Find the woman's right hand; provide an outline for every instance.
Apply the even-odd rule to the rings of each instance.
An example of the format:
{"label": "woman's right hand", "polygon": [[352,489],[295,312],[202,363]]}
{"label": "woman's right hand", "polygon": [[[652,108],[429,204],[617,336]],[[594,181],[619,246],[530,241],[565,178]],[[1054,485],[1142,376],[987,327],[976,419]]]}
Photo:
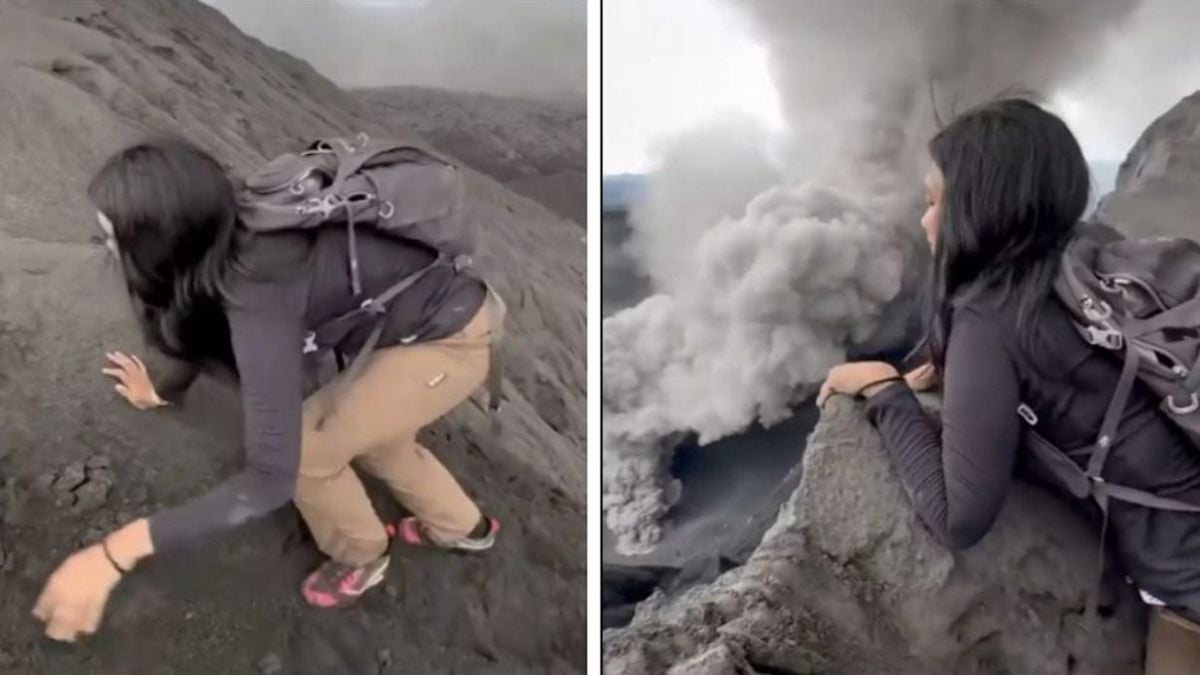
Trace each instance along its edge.
{"label": "woman's right hand", "polygon": [[102,372],[118,381],[114,389],[135,408],[142,410],[164,406],[169,404],[160,398],[154,387],[145,364],[135,355],[127,355],[119,351],[106,353],[107,360],[116,367],[103,368]]}
{"label": "woman's right hand", "polygon": [[918,392],[931,391],[937,389],[940,384],[936,371],[932,364],[927,363],[910,371],[904,376],[906,382],[911,389]]}

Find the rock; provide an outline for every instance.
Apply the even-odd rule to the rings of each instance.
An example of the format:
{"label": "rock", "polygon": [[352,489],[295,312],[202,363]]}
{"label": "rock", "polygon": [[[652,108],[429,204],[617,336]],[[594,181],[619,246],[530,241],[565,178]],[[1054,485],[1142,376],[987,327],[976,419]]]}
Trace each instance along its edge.
{"label": "rock", "polygon": [[57,477],[51,469],[39,475],[34,481],[33,486],[40,492],[49,492]]}
{"label": "rock", "polygon": [[40,475],[34,482],[39,489],[49,488],[57,507],[70,507],[71,514],[90,513],[106,504],[108,494],[115,482],[108,458],[101,456],[94,456],[83,462],[72,462],[58,472],[47,472]]}
{"label": "rock", "polygon": [[89,458],[86,462],[86,467],[89,469],[109,469],[111,466],[109,458],[102,455],[97,455]]}
{"label": "rock", "polygon": [[634,613],[636,604],[650,596],[655,589],[665,586],[667,578],[677,570],[662,566],[637,566],[605,563],[601,570],[601,627],[604,629],[627,625]]}
{"label": "rock", "polygon": [[735,673],[754,672],[741,654],[736,653],[726,644],[718,643],[685,662],[675,665],[668,671],[667,675],[724,675],[728,673]]}
{"label": "rock", "polygon": [[389,668],[392,663],[392,654],[390,650],[385,648],[378,651],[376,658],[381,670]]}
{"label": "rock", "polygon": [[693,672],[722,675],[750,672],[809,673],[886,673],[896,675],[1012,673],[1054,675],[1067,672],[1113,675],[1140,673],[1145,608],[1129,587],[1117,588],[1113,612],[1093,633],[1084,629],[1080,617],[1093,580],[1085,571],[1095,569],[1096,529],[1060,499],[1032,486],[1018,483],[989,535],[977,546],[956,554],[940,546],[920,524],[859,405],[835,396],[827,406],[806,451],[800,485],[745,566],[726,573],[715,582],[670,598],[658,593],[640,606],[630,626],[604,634],[605,672],[610,675]]}
{"label": "rock", "polygon": [[88,546],[97,543],[108,534],[108,530],[93,526],[88,529],[81,538],[80,542],[82,546]]}
{"label": "rock", "polygon": [[4,497],[3,522],[8,525],[16,525],[21,523],[23,518],[25,498],[17,487],[15,479],[11,477],[5,480]]}
{"label": "rock", "polygon": [[1115,190],[1100,201],[1095,214],[1096,219],[1110,224],[1130,236],[1182,236],[1200,240],[1200,225],[1195,216],[1200,207],[1200,191],[1195,190],[1200,178],[1197,160],[1200,155],[1200,91],[1185,98],[1153,122],[1142,134],[1120,167]]}
{"label": "rock", "polygon": [[259,671],[263,675],[273,675],[282,672],[283,666],[282,658],[278,654],[270,653],[258,662],[257,666]]}
{"label": "rock", "polygon": [[76,501],[72,509],[77,513],[84,513],[96,510],[105,504],[111,483],[97,480],[90,480],[75,491]]}
{"label": "rock", "polygon": [[87,479],[85,468],[83,462],[72,462],[64,467],[58,474],[53,483],[52,488],[55,492],[62,493],[68,493],[84,483]]}

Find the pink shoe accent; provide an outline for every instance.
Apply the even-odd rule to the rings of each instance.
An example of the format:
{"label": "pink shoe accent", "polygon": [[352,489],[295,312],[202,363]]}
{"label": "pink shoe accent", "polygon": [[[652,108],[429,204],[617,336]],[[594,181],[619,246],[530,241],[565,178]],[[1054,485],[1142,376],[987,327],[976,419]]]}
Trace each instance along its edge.
{"label": "pink shoe accent", "polygon": [[331,608],[337,606],[339,600],[334,594],[320,590],[315,587],[317,580],[317,575],[314,571],[305,581],[302,587],[302,593],[308,603],[316,607],[323,608]]}
{"label": "pink shoe accent", "polygon": [[[419,520],[415,517],[407,517],[401,519],[398,526],[388,525],[385,528],[390,536],[399,538],[412,546],[430,546],[447,549],[461,548],[454,544],[444,545],[433,540],[425,534]],[[500,522],[495,517],[488,517],[488,521],[490,530],[487,536],[495,536],[500,530]]]}
{"label": "pink shoe accent", "polygon": [[363,573],[363,569],[358,569],[342,578],[338,587],[341,592],[348,595],[358,595],[362,591],[355,591]]}
{"label": "pink shoe accent", "polygon": [[399,526],[399,535],[402,540],[411,545],[420,546],[428,545],[429,543],[422,535],[420,530],[419,521],[414,517],[408,517],[401,520]]}
{"label": "pink shoe accent", "polygon": [[367,566],[351,569],[344,566],[331,566],[328,562],[321,566],[307,577],[301,587],[302,595],[311,606],[322,608],[331,608],[342,607],[352,604],[366,591],[383,581],[388,561],[385,557]]}

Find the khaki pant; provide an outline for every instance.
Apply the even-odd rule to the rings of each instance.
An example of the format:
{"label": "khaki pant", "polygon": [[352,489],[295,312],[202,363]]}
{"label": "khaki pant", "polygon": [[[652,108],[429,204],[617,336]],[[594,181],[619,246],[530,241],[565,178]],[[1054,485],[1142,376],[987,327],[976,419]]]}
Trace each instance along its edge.
{"label": "khaki pant", "polygon": [[[467,535],[479,522],[482,513],[436,456],[416,441],[417,431],[450,412],[484,383],[489,367],[491,341],[498,335],[504,316],[503,303],[493,292],[463,331],[438,341],[377,349],[354,382],[324,387],[304,402],[301,467],[294,501],[321,550],[337,562],[360,566],[377,558],[388,549],[385,530],[350,462],[356,459],[362,469],[381,479],[400,503],[420,519],[431,539],[446,541]],[[327,408],[322,398],[336,387],[337,403],[318,430],[317,419]]]}
{"label": "khaki pant", "polygon": [[1152,607],[1150,613],[1150,618],[1147,641],[1147,651],[1144,671],[1146,675],[1194,675],[1200,672],[1200,626],[1162,607]]}

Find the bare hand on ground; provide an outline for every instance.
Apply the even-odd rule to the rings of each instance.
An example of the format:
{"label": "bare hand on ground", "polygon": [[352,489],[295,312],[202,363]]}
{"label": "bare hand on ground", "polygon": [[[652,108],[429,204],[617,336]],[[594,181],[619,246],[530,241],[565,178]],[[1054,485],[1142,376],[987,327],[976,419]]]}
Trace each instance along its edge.
{"label": "bare hand on ground", "polygon": [[905,374],[905,380],[911,389],[919,392],[935,390],[941,385],[935,369],[932,364],[926,363]]}
{"label": "bare hand on ground", "polygon": [[103,368],[102,372],[118,381],[114,389],[134,407],[140,410],[164,406],[169,404],[160,398],[154,387],[145,364],[135,355],[127,355],[122,352],[107,352],[106,357],[114,367]]}
{"label": "bare hand on ground", "polygon": [[35,617],[46,624],[45,634],[55,640],[74,642],[79,636],[94,633],[98,629],[110,594],[121,576],[107,559],[99,545],[94,545],[70,555],[50,577],[37,601],[33,613]]}

